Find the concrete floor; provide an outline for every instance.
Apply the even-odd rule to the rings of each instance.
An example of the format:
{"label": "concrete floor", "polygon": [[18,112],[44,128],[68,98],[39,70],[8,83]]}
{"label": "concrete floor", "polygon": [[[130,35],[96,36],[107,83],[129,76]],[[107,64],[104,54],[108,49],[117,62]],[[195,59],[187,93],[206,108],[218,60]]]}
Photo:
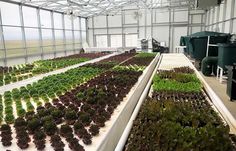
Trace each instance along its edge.
{"label": "concrete floor", "polygon": [[236,100],[230,101],[228,95],[227,96],[226,91],[227,84],[226,82],[220,83],[219,80],[216,79],[216,77],[212,76],[209,77],[205,76],[201,73],[202,76],[209,85],[220,99],[221,99],[222,102],[227,108],[234,118],[236,119]]}

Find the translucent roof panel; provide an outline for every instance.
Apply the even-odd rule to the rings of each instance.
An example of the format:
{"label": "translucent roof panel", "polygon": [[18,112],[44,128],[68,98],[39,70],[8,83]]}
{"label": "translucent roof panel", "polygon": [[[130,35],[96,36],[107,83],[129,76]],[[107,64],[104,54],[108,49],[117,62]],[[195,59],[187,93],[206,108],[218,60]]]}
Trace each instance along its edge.
{"label": "translucent roof panel", "polygon": [[66,13],[69,15],[79,16],[84,17],[89,17],[93,16],[102,15],[112,14],[116,13],[123,8],[123,7],[132,5],[132,4],[139,7],[140,8],[146,8],[150,9],[153,8],[166,7],[170,7],[187,6],[194,7],[191,5],[194,5],[196,1],[194,0],[11,0],[18,2],[39,7],[52,10]]}

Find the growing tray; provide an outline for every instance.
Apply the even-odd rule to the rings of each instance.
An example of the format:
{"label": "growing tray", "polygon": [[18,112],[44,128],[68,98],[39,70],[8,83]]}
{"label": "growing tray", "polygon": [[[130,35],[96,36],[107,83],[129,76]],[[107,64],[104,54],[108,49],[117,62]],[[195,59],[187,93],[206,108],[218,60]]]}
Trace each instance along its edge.
{"label": "growing tray", "polygon": [[98,136],[93,137],[92,141],[94,142],[90,145],[84,147],[86,151],[109,151],[114,150],[127,124],[134,109],[136,105],[152,74],[156,66],[160,56],[159,53],[146,68],[143,72],[136,84],[135,84],[127,95],[123,100],[119,106],[115,109],[110,120],[105,123],[105,127],[101,128]]}
{"label": "growing tray", "polygon": [[196,75],[200,80],[203,86],[203,90],[202,91],[205,96],[206,94],[206,99],[212,108],[218,113],[221,118],[223,122],[228,124],[230,128],[230,133],[235,134],[236,134],[236,121],[228,110],[224,105],[220,99],[211,88],[203,78],[201,75],[190,61],[185,55],[181,54],[167,54],[170,55],[165,58],[165,59],[169,60],[170,59],[172,55],[177,55],[178,59],[182,58],[183,59],[178,61],[180,62],[173,61],[175,60],[170,60],[170,63],[168,63],[160,64],[163,59],[163,54],[160,58],[157,66],[153,73],[153,75],[149,80],[147,86],[141,95],[141,96],[137,104],[125,129],[115,149],[115,151],[122,151],[126,143],[133,124],[133,122],[137,116],[141,106],[142,106],[143,101],[145,100],[147,96],[152,94],[152,90],[151,85],[153,79],[152,79],[156,73],[158,69],[163,70],[169,70],[172,68],[184,66],[188,66],[194,70]]}
{"label": "growing tray", "polygon": [[94,59],[84,62],[74,65],[64,68],[60,69],[54,71],[39,75],[35,76],[31,78],[13,83],[8,84],[0,87],[0,94],[2,94],[7,91],[10,91],[15,88],[20,88],[22,86],[26,86],[28,84],[32,84],[32,83],[37,81],[43,78],[48,76],[57,74],[65,72],[68,70],[75,68],[91,63],[97,62],[115,55],[119,54],[121,53],[113,53],[108,55],[107,55]]}
{"label": "growing tray", "polygon": [[[83,144],[85,150],[91,151],[96,150],[113,150],[115,147],[121,135],[123,130],[121,128],[125,128],[126,123],[127,123],[132,112],[143,90],[146,86],[146,84],[150,77],[158,61],[159,57],[159,55],[157,55],[152,61],[145,69],[134,86],[132,88],[125,98],[123,100],[120,105],[116,108],[112,115],[111,119],[105,123],[105,127],[101,128],[100,131],[99,135],[92,138],[92,144],[90,145],[85,145]],[[12,133],[13,131],[12,138],[13,136],[12,145],[9,147],[3,147],[1,143],[0,146],[0,150],[4,150],[8,149],[16,151],[20,151],[21,150],[17,145],[16,132],[12,125]],[[46,137],[46,142],[44,150],[54,150],[51,146],[49,137]],[[35,146],[32,141],[29,143],[29,147],[24,150],[36,150]],[[68,146],[69,145],[64,146],[64,150],[70,150]],[[63,138],[61,136],[63,143],[67,144],[67,141]],[[32,135],[30,135],[31,139],[32,140],[33,140]],[[82,143],[82,140],[79,140],[80,143]],[[120,133],[118,130],[120,130],[121,129]]]}

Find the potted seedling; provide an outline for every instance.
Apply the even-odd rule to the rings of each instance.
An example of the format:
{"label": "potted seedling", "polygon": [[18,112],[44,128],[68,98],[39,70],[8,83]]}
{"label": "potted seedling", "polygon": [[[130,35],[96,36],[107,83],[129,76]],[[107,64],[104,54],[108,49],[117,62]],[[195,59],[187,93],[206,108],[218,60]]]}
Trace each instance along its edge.
{"label": "potted seedling", "polygon": [[60,135],[64,137],[68,136],[67,135],[72,133],[73,132],[71,127],[69,125],[65,124],[63,125],[61,125],[60,131]]}
{"label": "potted seedling", "polygon": [[48,121],[44,123],[43,127],[46,134],[50,136],[55,134],[57,131],[57,127],[55,123],[51,121]]}
{"label": "potted seedling", "polygon": [[74,123],[77,118],[76,112],[73,110],[66,110],[64,118],[65,118],[66,122],[70,125],[74,124]]}

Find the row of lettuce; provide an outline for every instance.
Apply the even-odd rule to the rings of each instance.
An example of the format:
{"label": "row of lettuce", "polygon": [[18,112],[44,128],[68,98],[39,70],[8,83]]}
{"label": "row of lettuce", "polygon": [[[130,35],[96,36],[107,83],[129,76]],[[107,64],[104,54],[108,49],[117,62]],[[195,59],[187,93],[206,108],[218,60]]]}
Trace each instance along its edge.
{"label": "row of lettuce", "polygon": [[[41,150],[45,148],[46,140],[46,136],[50,137],[51,146],[56,150],[63,150],[65,143],[63,142],[61,137],[65,138],[71,150],[82,151],[84,150],[83,145],[88,145],[92,143],[92,137],[98,135],[100,128],[105,126],[105,122],[109,120],[113,112],[123,99],[127,95],[142,73],[142,70],[152,61],[156,54],[149,54],[143,53],[139,54],[133,53],[124,53],[101,61],[97,63],[88,64],[78,68],[69,70],[65,73],[55,75],[46,77],[30,85],[9,91],[4,93],[0,102],[4,103],[4,110],[2,105],[1,110],[2,124],[1,128],[2,146],[11,146],[12,142],[12,127],[9,125],[13,122],[16,134],[17,144],[21,149],[27,149],[33,135],[33,142],[38,150]],[[17,115],[14,114],[14,104],[16,107]],[[125,63],[129,60],[129,64]]]}
{"label": "row of lettuce", "polygon": [[105,53],[84,53],[80,54],[70,55],[69,56],[54,58],[55,59],[42,60],[36,61],[32,63],[28,64],[18,65],[10,67],[0,67],[0,86],[12,83],[26,79],[30,78],[36,75],[45,73],[58,69],[67,67],[73,65],[90,60],[96,58],[106,55],[108,55]]}
{"label": "row of lettuce", "polygon": [[180,68],[176,68],[170,71],[160,71],[155,76],[153,80],[153,91],[152,96],[147,98],[142,106],[133,126],[127,142],[125,148],[126,151],[132,151],[136,150],[149,151],[177,150],[186,151],[192,150],[217,151],[232,151],[236,149],[232,142],[235,138],[235,136],[229,134],[230,130],[228,125],[224,123],[217,113],[213,109],[207,100],[206,96],[202,91],[203,89],[201,83],[194,73],[194,71],[188,67],[182,67]]}

